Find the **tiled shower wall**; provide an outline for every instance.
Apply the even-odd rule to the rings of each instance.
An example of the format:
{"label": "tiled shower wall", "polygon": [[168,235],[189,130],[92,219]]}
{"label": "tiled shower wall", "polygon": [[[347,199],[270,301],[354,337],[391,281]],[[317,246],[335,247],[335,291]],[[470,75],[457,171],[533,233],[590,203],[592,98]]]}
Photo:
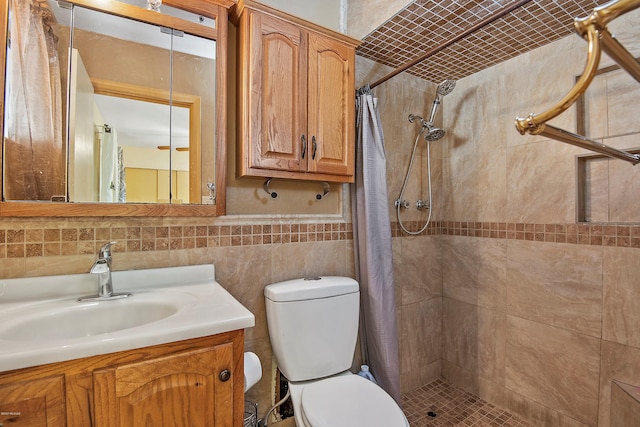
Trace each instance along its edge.
{"label": "tiled shower wall", "polygon": [[[442,278],[442,375],[449,381],[513,411],[539,426],[609,426],[611,380],[640,385],[640,289],[637,279],[640,269],[640,252],[637,240],[640,184],[633,166],[614,159],[601,168],[593,168],[584,186],[593,190],[589,198],[592,210],[602,222],[576,225],[576,156],[588,151],[539,137],[518,135],[513,125],[515,116],[544,111],[564,96],[583,69],[588,45],[576,35],[536,50],[459,81],[456,90],[444,100],[444,127],[451,132],[442,145],[442,215],[462,232],[443,235],[439,243]],[[587,93],[587,134],[617,148],[634,148],[640,146],[640,126],[636,120],[640,105],[640,86],[621,70],[597,77]],[[610,28],[634,55],[640,54],[637,32],[631,24],[640,16],[636,13],[619,19]],[[491,238],[464,230],[476,222],[506,224],[504,237]],[[556,126],[576,132],[576,111],[574,107],[552,122]],[[509,238],[509,229],[525,232],[525,239]],[[603,66],[612,63],[603,53]]]}

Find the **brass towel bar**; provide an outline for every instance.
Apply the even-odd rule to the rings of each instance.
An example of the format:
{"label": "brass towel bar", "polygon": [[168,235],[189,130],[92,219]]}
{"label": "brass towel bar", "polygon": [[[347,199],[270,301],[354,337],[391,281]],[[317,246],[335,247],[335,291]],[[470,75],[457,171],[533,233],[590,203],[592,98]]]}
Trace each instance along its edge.
{"label": "brass towel bar", "polygon": [[596,74],[600,59],[602,50],[631,75],[636,81],[640,82],[640,64],[609,32],[606,27],[609,22],[626,13],[640,7],[640,0],[614,0],[602,6],[595,8],[591,15],[585,18],[576,18],[574,24],[576,32],[588,41],[588,55],[585,70],[574,86],[565,97],[548,110],[538,114],[531,113],[528,117],[516,117],[515,122],[516,129],[522,134],[540,135],[551,138],[615,158],[624,160],[634,164],[640,163],[640,155],[619,150],[577,134],[546,124],[546,122],[556,117],[568,109],[587,89]]}

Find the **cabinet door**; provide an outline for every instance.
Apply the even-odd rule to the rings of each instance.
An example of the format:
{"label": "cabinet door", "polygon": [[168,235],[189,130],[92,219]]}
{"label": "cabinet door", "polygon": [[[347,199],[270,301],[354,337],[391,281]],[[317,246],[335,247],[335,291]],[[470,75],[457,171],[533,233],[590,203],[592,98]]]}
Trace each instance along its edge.
{"label": "cabinet door", "polygon": [[94,372],[95,425],[108,427],[143,426],[147,427],[182,426],[196,427],[200,426],[233,427],[233,381],[221,373],[226,370],[232,375],[237,375],[233,370],[233,344],[229,343],[209,348],[174,355],[157,359],[100,370]]}
{"label": "cabinet door", "polygon": [[306,41],[299,27],[263,14],[252,12],[248,14],[249,24],[249,61],[250,87],[248,107],[250,111],[247,117],[248,123],[249,147],[246,153],[249,157],[249,167],[267,169],[291,171],[306,171],[306,160],[307,156],[302,139],[306,137]]}
{"label": "cabinet door", "polygon": [[310,33],[309,38],[308,71],[308,127],[311,140],[311,154],[308,168],[309,172],[354,176],[355,118],[355,98],[354,79],[355,53],[353,48],[319,34]]}
{"label": "cabinet door", "polygon": [[66,425],[65,416],[64,381],[63,375],[48,378],[11,383],[0,386],[0,425],[8,425],[18,427],[61,427]]}

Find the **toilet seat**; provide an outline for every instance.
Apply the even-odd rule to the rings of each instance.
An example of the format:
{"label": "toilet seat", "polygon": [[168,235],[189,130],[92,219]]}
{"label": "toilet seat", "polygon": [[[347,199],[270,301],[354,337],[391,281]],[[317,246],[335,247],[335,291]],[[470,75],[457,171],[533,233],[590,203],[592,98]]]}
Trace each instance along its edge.
{"label": "toilet seat", "polygon": [[302,390],[301,401],[302,417],[314,427],[352,427],[356,426],[381,427],[406,427],[408,423],[401,409],[391,397],[381,388],[372,382],[356,375],[347,375],[325,379],[305,385]]}

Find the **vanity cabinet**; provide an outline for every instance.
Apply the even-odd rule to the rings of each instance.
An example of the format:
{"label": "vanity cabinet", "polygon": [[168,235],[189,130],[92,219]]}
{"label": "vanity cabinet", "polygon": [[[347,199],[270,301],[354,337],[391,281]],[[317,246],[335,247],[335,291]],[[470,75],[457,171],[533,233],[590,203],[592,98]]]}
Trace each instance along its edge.
{"label": "vanity cabinet", "polygon": [[65,425],[64,375],[57,375],[51,377],[12,382],[0,385],[0,426],[8,425],[18,427],[56,427]]}
{"label": "vanity cabinet", "polygon": [[355,50],[359,41],[251,1],[239,1],[231,19],[238,25],[238,91],[237,134],[238,140],[237,171],[239,176],[250,176],[342,182],[354,182],[355,156]]}
{"label": "vanity cabinet", "polygon": [[211,336],[39,366],[0,373],[0,425],[4,422],[13,426],[81,427],[90,426],[187,426],[238,427],[242,425],[244,407],[243,344],[244,331],[240,330]]}

